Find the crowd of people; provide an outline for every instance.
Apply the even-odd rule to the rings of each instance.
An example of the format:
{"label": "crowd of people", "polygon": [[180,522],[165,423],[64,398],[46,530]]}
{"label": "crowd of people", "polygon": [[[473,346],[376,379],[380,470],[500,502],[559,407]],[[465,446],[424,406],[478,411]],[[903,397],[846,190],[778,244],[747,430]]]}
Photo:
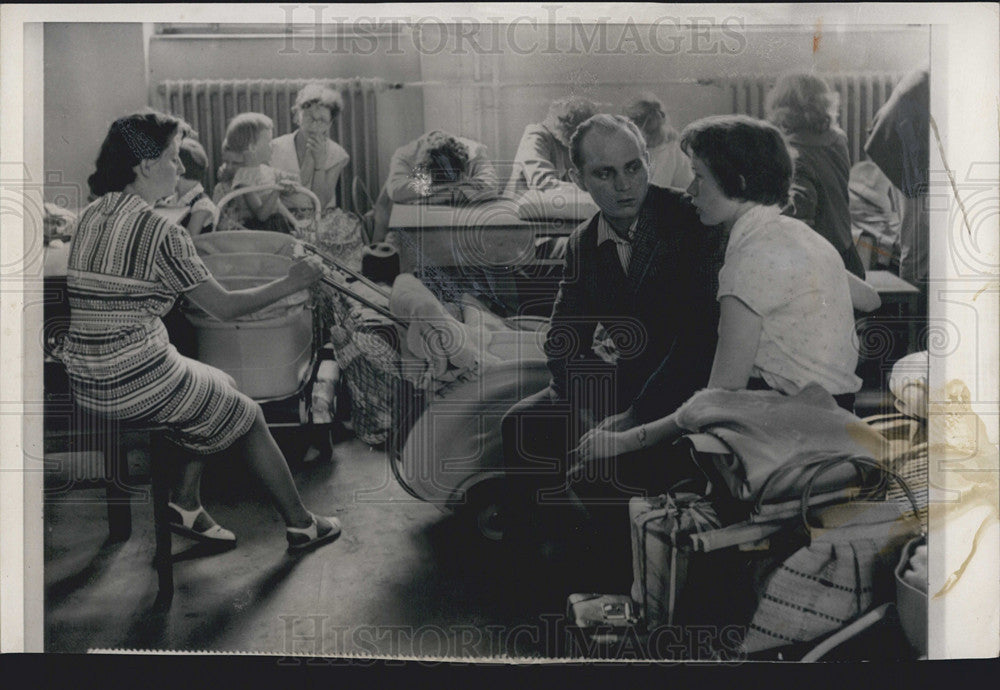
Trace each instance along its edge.
{"label": "crowd of people", "polygon": [[[485,145],[447,132],[433,130],[394,152],[376,210],[376,241],[382,238],[391,203],[462,204],[563,185],[587,192],[600,210],[571,234],[565,248],[564,270],[544,343],[552,380],[546,389],[516,404],[504,417],[501,428],[507,488],[502,514],[509,543],[542,545],[554,524],[579,531],[605,509],[621,513],[621,496],[637,489],[658,492],[684,477],[668,446],[680,432],[675,413],[698,389],[769,390],[790,396],[813,384],[848,411],[861,385],[849,276],[866,274],[850,231],[855,188],[844,134],[836,127],[836,95],[816,75],[796,74],[781,78],[767,99],[767,121],[737,115],[705,117],[676,132],[660,99],[644,93],[614,115],[576,96],[551,103],[544,121],[525,127],[504,192]],[[238,391],[228,375],[176,353],[160,320],[180,296],[223,320],[252,312],[318,282],[323,270],[315,258],[294,261],[286,277],[249,290],[226,290],[215,280],[194,249],[190,236],[210,231],[216,203],[235,188],[263,188],[241,196],[235,212],[244,227],[289,232],[301,222],[301,186],[316,196],[324,209],[338,204],[337,185],[350,156],[328,136],[341,107],[339,94],[318,83],[300,89],[293,110],[296,131],[274,138],[274,122],[261,113],[241,113],[228,124],[215,194],[204,189],[207,155],[182,120],[150,111],[121,118],[110,127],[89,182],[95,200],[81,215],[69,257],[68,284],[72,323],[63,354],[77,404],[109,417],[166,424],[184,462],[169,505],[174,531],[205,540],[233,542],[236,535],[215,523],[200,504],[200,472],[212,456],[233,446],[264,485],[285,522],[290,550],[301,550],[331,541],[341,532],[339,522],[307,511],[257,403]],[[892,143],[893,97],[868,148],[880,169],[912,200],[922,191],[910,164],[887,170]],[[598,327],[619,341],[617,360],[598,357],[591,345]],[[609,376],[613,387],[594,398],[572,381],[578,376]],[[156,213],[154,205],[168,197],[187,210],[177,226]],[[628,544],[618,532],[608,537],[609,549]]]}

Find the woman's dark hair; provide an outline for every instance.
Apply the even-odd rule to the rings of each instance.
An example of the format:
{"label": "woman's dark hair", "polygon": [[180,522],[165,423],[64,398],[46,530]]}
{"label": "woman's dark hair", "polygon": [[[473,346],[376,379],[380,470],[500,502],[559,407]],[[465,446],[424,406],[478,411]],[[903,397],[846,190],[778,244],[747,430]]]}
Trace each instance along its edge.
{"label": "woman's dark hair", "polygon": [[439,182],[453,182],[459,179],[468,166],[469,158],[469,152],[467,147],[455,137],[443,131],[435,130],[424,135],[418,142],[416,156],[416,165],[428,171],[434,181]]}
{"label": "woman's dark hair", "polygon": [[823,133],[836,123],[839,95],[834,91],[830,90],[825,81],[818,77],[805,73],[790,73],[781,76],[768,94],[765,103],[765,111],[768,120],[786,133],[803,132]]}
{"label": "woman's dark hair", "polygon": [[766,205],[783,204],[787,202],[793,170],[793,163],[784,135],[774,126],[767,122],[740,115],[707,117],[691,123],[682,131],[680,146],[691,157],[697,156],[708,167],[723,191],[730,198],[752,201]]}
{"label": "woman's dark hair", "polygon": [[96,170],[87,180],[93,196],[99,197],[110,192],[119,192],[136,179],[134,167],[144,160],[157,159],[169,145],[177,134],[185,136],[191,131],[189,126],[179,118],[152,110],[148,110],[117,119],[111,126],[103,142],[95,164]]}

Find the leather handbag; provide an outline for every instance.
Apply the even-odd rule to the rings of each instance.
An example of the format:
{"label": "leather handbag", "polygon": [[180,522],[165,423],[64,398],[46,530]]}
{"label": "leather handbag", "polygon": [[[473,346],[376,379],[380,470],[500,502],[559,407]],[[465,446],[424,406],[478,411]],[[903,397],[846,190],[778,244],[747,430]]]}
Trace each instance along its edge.
{"label": "leather handbag", "polygon": [[[764,581],[758,604],[742,644],[743,652],[754,653],[798,643],[814,641],[847,625],[873,608],[893,599],[893,568],[905,543],[921,531],[918,505],[912,492],[903,479],[870,458],[853,456],[832,458],[812,466],[800,501],[799,512],[808,543],[785,559]],[[898,500],[857,501],[818,508],[810,508],[813,489],[821,475],[845,464],[877,468],[901,487],[913,511],[903,510]]]}

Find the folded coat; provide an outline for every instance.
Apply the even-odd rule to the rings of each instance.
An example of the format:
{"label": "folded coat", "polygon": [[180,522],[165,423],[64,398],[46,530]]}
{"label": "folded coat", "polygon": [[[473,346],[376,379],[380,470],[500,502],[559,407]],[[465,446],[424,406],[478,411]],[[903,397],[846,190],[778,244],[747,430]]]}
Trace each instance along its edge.
{"label": "folded coat", "polygon": [[[884,437],[859,418],[839,407],[831,395],[817,385],[809,385],[793,396],[774,391],[705,389],[692,396],[677,412],[677,424],[686,431],[708,433],[720,439],[733,451],[734,457],[728,473],[734,482],[730,489],[738,499],[753,500],[769,476],[777,469],[822,454],[834,453],[863,456],[882,461],[888,445]],[[847,467],[840,477],[831,473],[828,483],[851,481],[851,470]],[[774,496],[789,494],[791,487],[774,487]]]}

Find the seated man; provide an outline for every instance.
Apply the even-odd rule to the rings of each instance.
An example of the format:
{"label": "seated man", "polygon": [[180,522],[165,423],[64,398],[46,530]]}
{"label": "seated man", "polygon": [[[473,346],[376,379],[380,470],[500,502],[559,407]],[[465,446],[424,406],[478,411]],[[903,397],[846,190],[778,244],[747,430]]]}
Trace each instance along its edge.
{"label": "seated man", "polygon": [[544,121],[538,124],[530,124],[525,128],[515,156],[513,172],[505,191],[505,196],[518,197],[530,189],[549,189],[564,184],[572,185],[570,174],[573,167],[570,155],[570,140],[579,125],[596,113],[597,109],[593,102],[580,98],[567,98],[552,102]]}
{"label": "seated man", "polygon": [[494,168],[487,156],[486,146],[473,141],[437,130],[428,133],[395,151],[392,157],[386,187],[387,198],[395,203],[455,204],[470,201],[484,201],[498,197],[498,179]]}
{"label": "seated man", "polygon": [[[613,502],[624,527],[627,523],[627,496],[651,484],[656,492],[666,489],[664,477],[626,477],[617,472],[567,489],[567,451],[597,421],[610,428],[670,412],[707,382],[717,338],[718,307],[715,299],[725,243],[720,230],[702,225],[689,199],[682,192],[649,185],[648,155],[642,134],[632,122],[620,116],[596,115],[579,126],[571,141],[574,182],[590,194],[602,211],[576,229],[569,238],[564,270],[545,345],[552,378],[548,388],[521,401],[508,412],[502,423],[504,461],[507,474],[507,499],[504,506],[505,541],[540,537],[540,527],[568,514],[558,506],[581,499],[590,513],[596,502]],[[593,341],[599,323],[613,344],[602,359],[594,352]],[[620,469],[630,471],[640,464],[631,463]],[[665,463],[656,463],[655,470],[663,470]]]}

